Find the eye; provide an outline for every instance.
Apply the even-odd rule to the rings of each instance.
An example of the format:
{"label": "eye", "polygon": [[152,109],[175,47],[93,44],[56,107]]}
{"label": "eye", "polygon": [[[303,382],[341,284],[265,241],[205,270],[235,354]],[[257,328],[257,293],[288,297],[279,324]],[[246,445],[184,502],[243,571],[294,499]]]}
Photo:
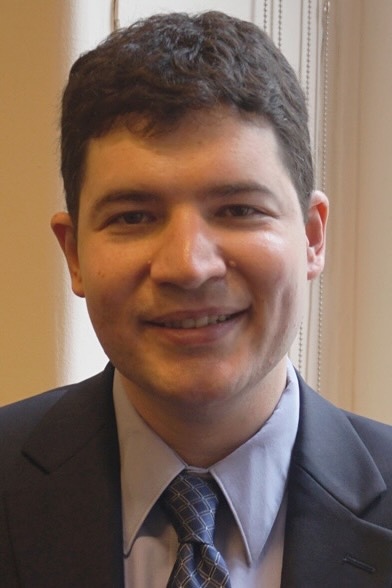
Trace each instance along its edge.
{"label": "eye", "polygon": [[241,217],[259,216],[263,214],[261,211],[251,206],[239,204],[240,205],[231,205],[226,207],[220,212],[220,216],[227,217],[236,217],[243,218]]}
{"label": "eye", "polygon": [[115,216],[110,220],[109,224],[114,224],[131,225],[144,224],[153,222],[154,217],[151,213],[144,211],[128,211]]}

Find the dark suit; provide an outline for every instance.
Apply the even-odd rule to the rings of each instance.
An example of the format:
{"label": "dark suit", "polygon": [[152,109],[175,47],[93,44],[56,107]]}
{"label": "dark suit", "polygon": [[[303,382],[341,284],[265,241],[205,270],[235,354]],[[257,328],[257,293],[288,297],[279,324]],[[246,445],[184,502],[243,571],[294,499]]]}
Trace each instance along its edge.
{"label": "dark suit", "polygon": [[[110,367],[101,374],[84,382],[43,394],[0,410],[0,476],[1,480],[0,533],[0,586],[6,588],[114,588],[123,586],[122,542],[118,446],[112,396],[112,371]],[[292,588],[333,588],[392,587],[392,428],[344,412],[330,405],[301,382],[301,409],[300,424],[291,469],[282,586]]]}

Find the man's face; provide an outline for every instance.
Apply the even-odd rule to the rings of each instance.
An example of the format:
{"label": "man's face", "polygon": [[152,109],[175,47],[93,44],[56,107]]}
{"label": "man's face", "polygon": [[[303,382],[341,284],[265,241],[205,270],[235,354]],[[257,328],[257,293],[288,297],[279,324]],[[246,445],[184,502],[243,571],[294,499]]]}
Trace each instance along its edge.
{"label": "man's face", "polygon": [[235,404],[249,396],[262,395],[266,383],[282,387],[285,377],[285,357],[297,333],[302,316],[306,282],[321,272],[323,261],[323,236],[327,205],[324,195],[316,193],[312,197],[308,221],[305,226],[296,191],[282,160],[273,130],[264,120],[246,121],[227,109],[190,115],[172,132],[146,138],[120,127],[99,138],[90,141],[81,193],[77,237],[75,241],[70,219],[63,213],[54,218],[53,227],[67,256],[75,294],[86,297],[91,320],[105,352],[121,374],[130,395],[139,398],[138,402],[167,402],[190,407],[220,403]]}

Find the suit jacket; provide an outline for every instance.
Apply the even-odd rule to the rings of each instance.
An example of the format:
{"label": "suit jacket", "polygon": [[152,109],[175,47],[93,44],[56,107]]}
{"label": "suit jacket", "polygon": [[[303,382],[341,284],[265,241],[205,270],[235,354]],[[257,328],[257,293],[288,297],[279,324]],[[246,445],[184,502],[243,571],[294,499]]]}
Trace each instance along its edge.
{"label": "suit jacket", "polygon": [[[119,453],[112,395],[112,369],[110,365],[104,372],[82,383],[54,390],[4,408],[0,412],[0,586],[6,588],[121,588],[123,583],[122,534]],[[282,580],[283,588],[382,588],[392,587],[392,428],[339,410],[323,399],[300,381],[301,404],[299,429],[293,455],[288,487],[288,506]]]}

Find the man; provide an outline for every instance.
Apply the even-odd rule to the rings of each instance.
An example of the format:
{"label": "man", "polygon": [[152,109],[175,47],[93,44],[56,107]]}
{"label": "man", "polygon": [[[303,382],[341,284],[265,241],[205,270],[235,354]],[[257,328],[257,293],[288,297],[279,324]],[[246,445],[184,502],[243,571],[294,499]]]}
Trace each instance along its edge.
{"label": "man", "polygon": [[[306,281],[316,278],[323,269],[328,199],[314,188],[305,100],[291,67],[265,34],[253,25],[213,11],[197,16],[177,14],[155,16],[114,34],[74,64],[63,98],[62,131],[62,167],[68,211],[56,213],[51,224],[67,260],[74,294],[85,297],[95,331],[111,362],[102,375],[10,406],[1,411],[2,449],[1,573],[6,587],[160,587],[169,586],[296,587],[294,588],[392,586],[392,428],[338,410],[307,388],[286,357],[302,320]],[[208,539],[195,538],[191,521],[187,521],[187,539],[183,534],[182,509],[189,510]],[[185,500],[196,493],[205,512]]]}

